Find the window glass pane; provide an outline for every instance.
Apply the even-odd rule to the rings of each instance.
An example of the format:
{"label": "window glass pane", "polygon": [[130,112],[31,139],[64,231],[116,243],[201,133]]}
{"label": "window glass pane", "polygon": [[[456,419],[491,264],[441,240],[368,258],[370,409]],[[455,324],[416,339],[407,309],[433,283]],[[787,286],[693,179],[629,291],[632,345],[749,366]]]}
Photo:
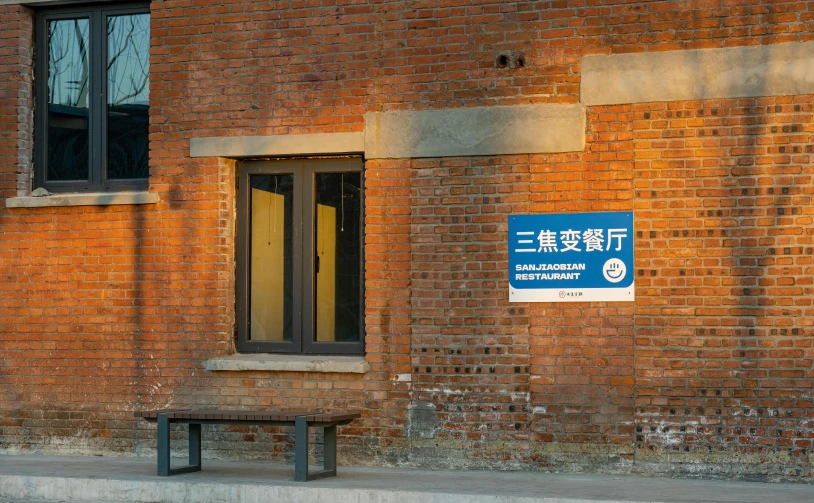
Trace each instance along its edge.
{"label": "window glass pane", "polygon": [[46,179],[53,181],[87,180],[89,176],[89,108],[89,19],[75,19],[53,20],[47,22],[48,50],[47,73],[47,142]]}
{"label": "window glass pane", "polygon": [[250,320],[249,341],[293,341],[293,250],[292,246],[293,188],[293,174],[250,176],[251,231],[250,286]]}
{"label": "window glass pane", "polygon": [[150,17],[146,14],[111,16],[107,18],[107,179],[123,179],[148,178],[149,83],[149,39]]}
{"label": "window glass pane", "polygon": [[321,173],[315,175],[315,268],[316,272],[315,289],[315,339],[319,342],[344,342],[360,340],[361,314],[360,275],[361,233],[360,223],[361,207],[361,174],[357,172],[340,173]]}

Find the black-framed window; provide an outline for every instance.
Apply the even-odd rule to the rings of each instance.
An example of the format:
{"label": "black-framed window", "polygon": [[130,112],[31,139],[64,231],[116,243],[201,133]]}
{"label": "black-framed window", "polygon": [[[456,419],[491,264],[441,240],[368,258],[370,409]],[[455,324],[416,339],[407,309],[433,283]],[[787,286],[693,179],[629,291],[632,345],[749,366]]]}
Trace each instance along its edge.
{"label": "black-framed window", "polygon": [[364,354],[363,289],[363,172],[360,158],[241,162],[238,168],[237,299],[238,350],[242,352],[258,352],[324,354]]}
{"label": "black-framed window", "polygon": [[148,186],[149,79],[150,16],[148,4],[106,3],[45,9],[37,11],[35,35],[35,185],[53,192],[109,191],[142,189]]}

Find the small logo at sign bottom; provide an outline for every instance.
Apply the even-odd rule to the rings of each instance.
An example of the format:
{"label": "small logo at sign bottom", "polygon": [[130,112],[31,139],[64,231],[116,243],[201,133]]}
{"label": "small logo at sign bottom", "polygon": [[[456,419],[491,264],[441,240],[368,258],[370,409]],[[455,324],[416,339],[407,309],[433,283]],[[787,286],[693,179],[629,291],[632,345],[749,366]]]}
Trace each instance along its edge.
{"label": "small logo at sign bottom", "polygon": [[604,278],[611,283],[617,283],[624,279],[626,272],[626,266],[622,260],[615,258],[613,258],[606,261],[602,270]]}
{"label": "small logo at sign bottom", "polygon": [[583,296],[583,292],[579,291],[560,291],[559,293],[559,297],[562,298],[567,298],[565,297],[574,298],[581,297]]}

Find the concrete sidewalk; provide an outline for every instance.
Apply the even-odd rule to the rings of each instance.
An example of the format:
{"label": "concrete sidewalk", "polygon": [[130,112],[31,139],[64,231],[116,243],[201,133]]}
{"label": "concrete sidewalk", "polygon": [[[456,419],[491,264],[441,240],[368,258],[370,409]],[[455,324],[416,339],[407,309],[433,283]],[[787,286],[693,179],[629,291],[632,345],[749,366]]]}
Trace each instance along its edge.
{"label": "concrete sidewalk", "polygon": [[[548,474],[536,472],[434,471],[398,468],[339,467],[339,477],[304,483],[293,482],[293,466],[204,460],[203,471],[169,477],[156,477],[155,458],[0,456],[0,497],[15,500],[48,500],[52,501],[142,503],[163,502],[176,503],[263,503],[272,501],[289,502],[352,503],[502,503],[517,502],[572,503],[603,502],[694,503],[709,502],[740,503],[791,502],[814,503],[814,485],[707,481],[599,475]],[[183,460],[174,460],[175,466],[183,464]]]}

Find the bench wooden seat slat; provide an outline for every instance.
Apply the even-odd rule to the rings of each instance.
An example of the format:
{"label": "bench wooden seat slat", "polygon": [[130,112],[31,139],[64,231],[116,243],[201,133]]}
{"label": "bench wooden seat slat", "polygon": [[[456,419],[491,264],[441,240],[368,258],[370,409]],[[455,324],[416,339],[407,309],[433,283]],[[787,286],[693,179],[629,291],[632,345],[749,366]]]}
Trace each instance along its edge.
{"label": "bench wooden seat slat", "polygon": [[362,416],[358,413],[327,413],[304,411],[245,411],[237,410],[221,411],[209,409],[170,409],[166,410],[151,410],[134,412],[134,416],[150,420],[157,419],[159,413],[166,413],[169,419],[181,420],[244,421],[261,421],[294,422],[297,417],[305,416],[307,423],[330,423],[354,420]]}
{"label": "bench wooden seat slat", "polygon": [[169,414],[174,414],[182,412],[190,409],[168,409],[166,410],[156,410],[138,411],[134,413],[134,417],[141,417],[147,419],[156,419],[158,414],[165,412]]}

